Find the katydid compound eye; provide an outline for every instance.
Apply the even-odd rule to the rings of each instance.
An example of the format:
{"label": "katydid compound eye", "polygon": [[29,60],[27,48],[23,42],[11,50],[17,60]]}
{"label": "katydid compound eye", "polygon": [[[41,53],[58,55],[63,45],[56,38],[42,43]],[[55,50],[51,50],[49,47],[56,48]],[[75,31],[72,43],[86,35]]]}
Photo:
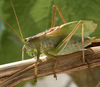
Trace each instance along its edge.
{"label": "katydid compound eye", "polygon": [[33,54],[30,55],[33,56]]}
{"label": "katydid compound eye", "polygon": [[28,40],[24,39],[25,42]]}

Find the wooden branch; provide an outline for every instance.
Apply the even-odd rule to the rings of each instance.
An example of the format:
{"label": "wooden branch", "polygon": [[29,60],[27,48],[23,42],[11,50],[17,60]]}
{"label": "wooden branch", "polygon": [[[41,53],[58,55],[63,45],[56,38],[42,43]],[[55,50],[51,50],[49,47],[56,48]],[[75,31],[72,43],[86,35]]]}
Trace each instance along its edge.
{"label": "wooden branch", "polygon": [[[34,79],[34,68],[36,59],[32,58],[34,59],[30,59],[22,61],[11,63],[3,65],[0,66],[0,87],[12,87],[18,85],[19,83],[33,79]],[[58,56],[60,59],[60,63],[58,65],[56,69],[56,73],[58,74],[62,73],[75,71],[88,68],[88,66],[82,62],[82,51],[77,51],[79,52],[75,52],[71,54],[66,55]],[[45,57],[47,56],[42,56],[41,58],[40,56],[40,60],[38,64],[38,76],[37,76],[38,78],[47,76],[52,75],[53,75],[52,70],[57,60],[51,58]],[[85,58],[87,62],[88,62],[90,67],[92,67],[99,66],[100,64],[100,46],[96,46],[98,47],[92,47],[86,50],[85,51]],[[54,79],[53,77],[52,79]]]}

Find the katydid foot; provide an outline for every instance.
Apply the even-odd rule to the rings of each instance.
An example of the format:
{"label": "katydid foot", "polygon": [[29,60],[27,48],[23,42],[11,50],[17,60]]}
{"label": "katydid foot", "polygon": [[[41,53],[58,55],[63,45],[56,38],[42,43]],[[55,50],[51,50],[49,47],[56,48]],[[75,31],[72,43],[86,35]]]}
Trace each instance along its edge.
{"label": "katydid foot", "polygon": [[36,84],[37,80],[37,76],[35,76],[34,84]]}
{"label": "katydid foot", "polygon": [[53,68],[52,72],[54,73],[54,79],[55,77],[57,81],[57,76],[55,72],[55,70],[58,64],[59,64],[59,60],[58,60]]}
{"label": "katydid foot", "polygon": [[88,62],[84,59],[82,59],[83,63],[87,65],[88,67],[89,69],[90,67],[90,66]]}

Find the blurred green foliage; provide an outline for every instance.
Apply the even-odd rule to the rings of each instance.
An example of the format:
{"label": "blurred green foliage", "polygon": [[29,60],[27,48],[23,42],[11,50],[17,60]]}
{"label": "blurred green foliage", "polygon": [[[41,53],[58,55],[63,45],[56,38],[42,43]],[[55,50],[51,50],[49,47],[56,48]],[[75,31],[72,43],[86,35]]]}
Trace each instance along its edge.
{"label": "blurred green foliage", "polygon": [[[99,9],[100,4],[100,0],[12,0],[13,3],[17,14],[18,18],[22,31],[23,36],[24,38],[32,36],[40,32],[42,32],[51,27],[52,19],[53,5],[54,5],[58,6],[62,13],[64,17],[67,22],[79,20],[91,20],[96,23],[98,24],[97,28],[93,34],[91,36],[99,38],[100,26],[100,7]],[[21,59],[22,52],[22,48],[23,44],[18,37],[4,21],[0,19],[0,64],[10,63],[11,62],[20,61]],[[18,27],[13,10],[11,4],[10,0],[0,0],[0,16],[1,16],[14,28],[16,32],[20,35]],[[57,11],[56,16],[56,26],[63,24],[63,22],[60,17]],[[25,59],[30,58],[26,53],[25,55]],[[19,87],[21,87],[20,85]]]}

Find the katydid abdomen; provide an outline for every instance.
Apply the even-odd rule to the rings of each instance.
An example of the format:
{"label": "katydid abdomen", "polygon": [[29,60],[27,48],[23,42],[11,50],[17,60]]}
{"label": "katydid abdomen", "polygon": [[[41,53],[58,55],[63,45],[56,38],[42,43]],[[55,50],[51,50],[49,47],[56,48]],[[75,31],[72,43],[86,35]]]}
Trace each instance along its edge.
{"label": "katydid abdomen", "polygon": [[[76,36],[77,37],[71,37],[73,38],[69,41],[68,45],[67,43],[66,46],[62,49],[63,50],[59,52],[56,50],[55,49],[60,42],[63,41],[64,37],[65,39],[67,35],[61,35],[63,36],[59,36],[52,38],[54,37],[49,38],[47,37],[43,37],[42,40],[41,49],[42,53],[47,54],[49,53],[50,54],[55,56],[60,55],[68,54],[72,53],[76,51],[80,51],[78,50],[82,49],[82,41],[80,36],[80,38]],[[89,37],[85,37],[87,38],[84,38],[84,47],[85,47],[91,44],[91,40],[93,40]]]}

